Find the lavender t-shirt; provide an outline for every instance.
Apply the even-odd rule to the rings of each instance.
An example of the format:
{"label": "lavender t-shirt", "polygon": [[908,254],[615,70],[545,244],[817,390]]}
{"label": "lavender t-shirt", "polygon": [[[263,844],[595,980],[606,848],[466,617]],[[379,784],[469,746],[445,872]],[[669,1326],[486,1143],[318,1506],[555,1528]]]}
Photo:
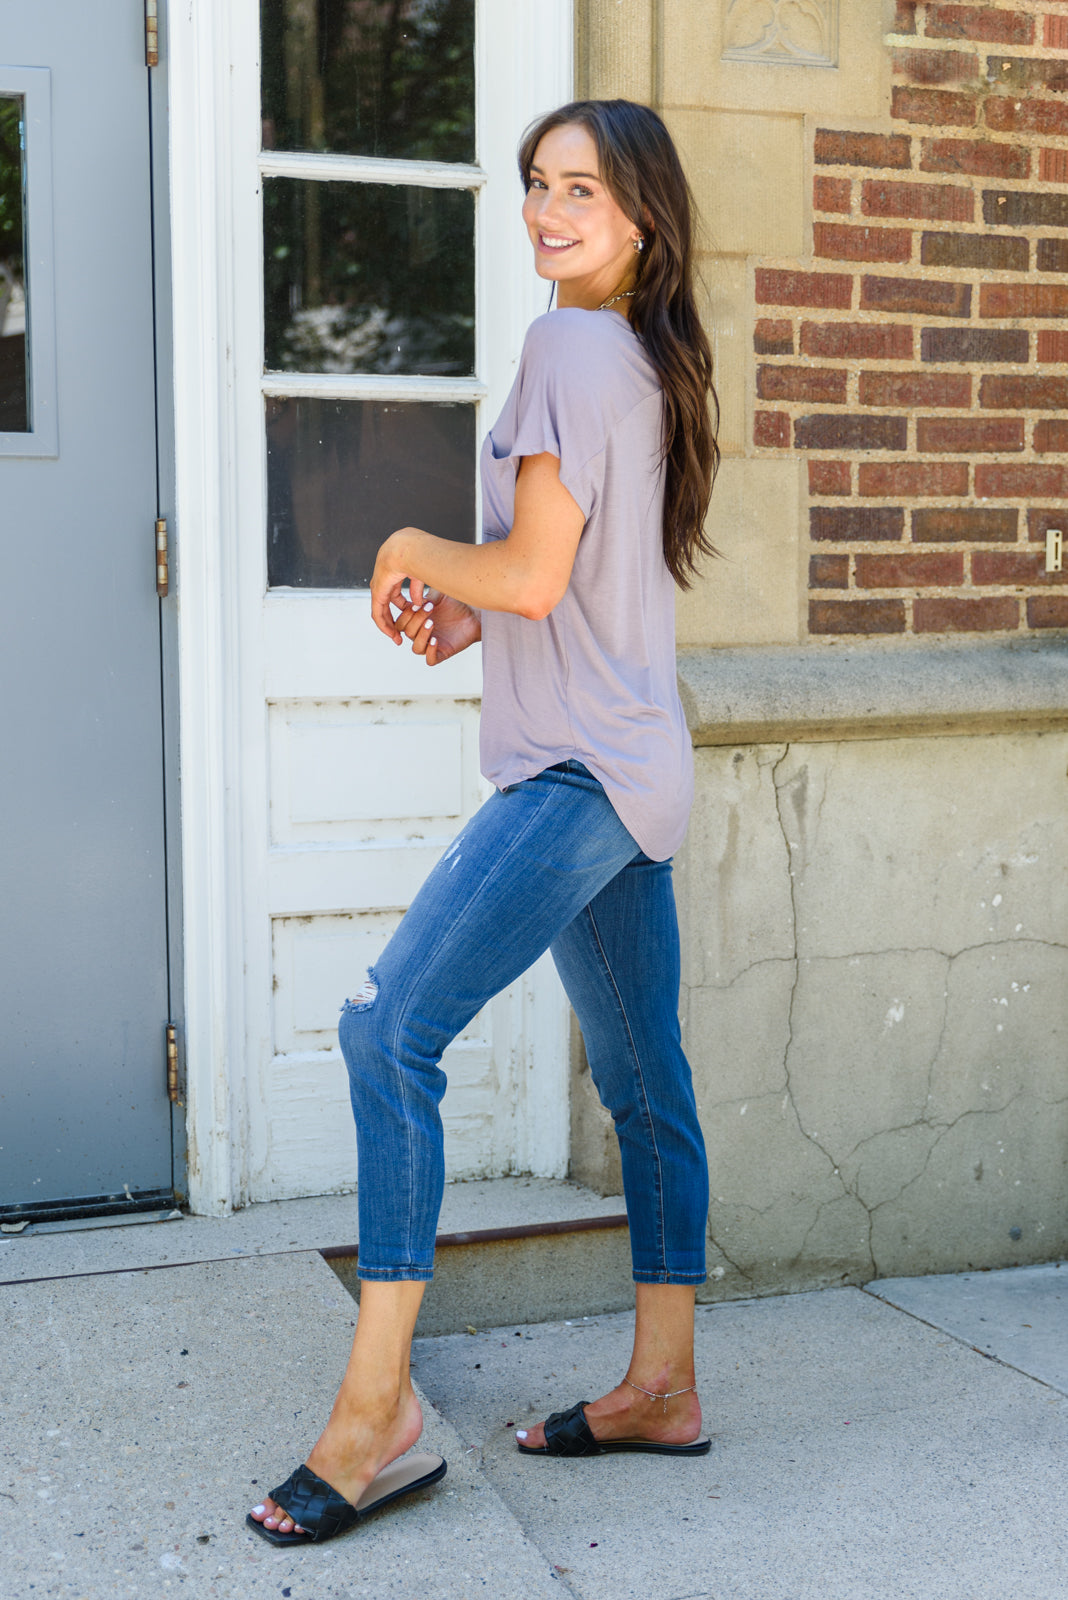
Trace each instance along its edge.
{"label": "lavender t-shirt", "polygon": [[546,619],[535,621],[499,611],[482,613],[484,680],[481,732],[481,770],[499,789],[524,780],[565,759],[581,760],[601,783],[621,820],[646,856],[660,861],[675,853],[685,834],[693,788],[692,747],[676,687],[673,582],[662,554],[663,473],[661,467],[662,391],[654,368],[626,318],[614,312],[567,309],[540,316],[528,330],[515,384],[481,452],[484,539],[506,538],[513,521],[516,477],[521,457],[549,451],[560,460],[560,479],[587,517],[567,591]]}

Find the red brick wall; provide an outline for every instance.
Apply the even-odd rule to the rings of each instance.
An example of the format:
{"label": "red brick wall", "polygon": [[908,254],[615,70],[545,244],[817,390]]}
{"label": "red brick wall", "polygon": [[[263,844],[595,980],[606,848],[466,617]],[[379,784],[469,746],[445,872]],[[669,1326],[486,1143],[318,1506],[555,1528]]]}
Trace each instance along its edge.
{"label": "red brick wall", "polygon": [[1068,627],[1068,573],[1044,572],[1045,530],[1068,522],[1068,0],[988,0],[983,5],[898,0],[891,132],[866,134],[824,126],[815,133],[813,268],[757,266],[755,446],[807,456],[811,550],[809,624],[812,635],[972,633],[1014,634]]}

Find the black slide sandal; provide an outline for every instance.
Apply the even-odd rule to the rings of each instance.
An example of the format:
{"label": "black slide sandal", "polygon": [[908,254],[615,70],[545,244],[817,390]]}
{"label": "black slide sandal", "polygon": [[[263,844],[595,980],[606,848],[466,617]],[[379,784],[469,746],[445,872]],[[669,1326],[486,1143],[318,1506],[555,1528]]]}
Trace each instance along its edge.
{"label": "black slide sandal", "polygon": [[304,1531],[283,1533],[266,1527],[249,1513],[246,1518],[247,1525],[274,1545],[291,1545],[325,1541],[344,1533],[382,1506],[407,1494],[434,1484],[446,1476],[447,1464],[439,1455],[417,1454],[403,1457],[391,1463],[381,1471],[353,1505],[305,1465],[298,1467],[287,1481],[269,1494]]}
{"label": "black slide sandal", "polygon": [[692,1456],[707,1454],[711,1448],[711,1438],[705,1437],[684,1445],[673,1445],[655,1441],[633,1440],[598,1441],[591,1431],[583,1410],[588,1401],[582,1401],[565,1411],[551,1414],[545,1423],[546,1446],[539,1449],[517,1442],[519,1452],[529,1454],[574,1457],[616,1453],[643,1453]]}

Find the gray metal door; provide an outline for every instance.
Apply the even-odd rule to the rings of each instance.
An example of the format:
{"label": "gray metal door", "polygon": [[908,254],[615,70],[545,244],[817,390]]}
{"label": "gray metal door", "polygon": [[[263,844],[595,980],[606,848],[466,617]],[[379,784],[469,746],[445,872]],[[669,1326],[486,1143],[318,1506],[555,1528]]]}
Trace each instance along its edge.
{"label": "gray metal door", "polygon": [[[168,1007],[160,623],[153,546],[157,496],[149,95],[142,0],[42,5],[0,0],[0,109],[21,117],[24,134],[25,366],[17,368],[17,334],[0,330],[0,376],[7,375],[6,423],[0,418],[0,995],[0,1214],[56,1214],[167,1200],[172,1192],[172,1146],[164,1038]],[[20,299],[19,263],[8,261],[8,309]],[[25,421],[17,406],[20,370],[25,392]]]}

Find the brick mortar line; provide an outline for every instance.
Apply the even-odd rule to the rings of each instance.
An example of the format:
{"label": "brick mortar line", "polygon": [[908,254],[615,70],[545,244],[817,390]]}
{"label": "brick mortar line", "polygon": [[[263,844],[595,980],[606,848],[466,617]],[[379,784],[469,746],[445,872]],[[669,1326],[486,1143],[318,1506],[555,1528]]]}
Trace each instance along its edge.
{"label": "brick mortar line", "polygon": [[1046,594],[1058,594],[1054,586],[1038,591],[1022,586],[1011,588],[998,584],[982,585],[937,583],[925,584],[921,581],[903,583],[897,587],[865,587],[855,582],[855,574],[850,574],[854,581],[846,585],[820,585],[812,592],[830,597],[859,597],[882,600],[919,598],[924,599],[945,599],[962,598],[973,600],[1026,600]]}
{"label": "brick mortar line", "polygon": [[[922,402],[908,406],[895,402],[863,402],[859,400],[843,402],[780,398],[765,398],[757,396],[757,407],[792,412],[799,407],[804,415],[816,413],[838,416],[864,414],[900,416],[904,408],[906,421],[923,416],[919,420],[962,421],[968,415],[976,421],[1019,420],[1032,422],[1062,417],[1065,408],[1059,405],[1028,407],[1007,405],[982,407],[975,399],[959,406]],[[920,454],[919,459],[940,459],[951,452],[926,451]],[[799,369],[806,373],[823,371],[823,367],[806,367]],[[1068,451],[1045,451],[1038,455],[1068,454]],[[850,454],[863,447],[843,446],[844,451]],[[932,373],[928,367],[925,372],[932,376],[944,376],[941,372]],[[889,453],[902,454],[887,447],[882,447]],[[825,450],[835,448],[830,446],[810,448]],[[1014,459],[1025,453],[1013,451]],[[917,458],[916,452],[908,452],[911,458]],[[923,374],[910,373],[905,376],[913,377]],[[831,370],[850,370],[839,367]]]}
{"label": "brick mortar line", "polygon": [[[838,225],[857,224],[873,228],[888,227],[916,232],[967,234],[972,231],[994,239],[1008,239],[1031,236],[1042,231],[1058,234],[1068,232],[1068,223],[982,223],[973,218],[961,220],[912,216],[889,216],[856,210],[847,212],[823,208],[813,204],[813,215],[815,219],[832,218]],[[1037,192],[1032,186],[1011,192],[1030,194]],[[1068,200],[1068,188],[1062,186],[1066,192],[1057,194],[1056,198]],[[999,186],[998,193],[1009,193]],[[996,228],[996,233],[989,231]]]}
{"label": "brick mortar line", "polygon": [[[1009,240],[1017,238],[1035,239],[1039,237],[1068,235],[1068,223],[1024,223],[1014,224],[984,223],[973,218],[960,220],[911,216],[885,216],[856,211],[846,212],[826,210],[813,206],[814,219],[833,219],[840,227],[848,224],[867,227],[875,231],[907,231],[911,233],[930,233],[985,237],[997,240]],[[1036,268],[1022,269],[1000,268],[990,270],[999,272],[1040,271]],[[961,270],[932,263],[930,271]],[[1037,192],[1032,186],[1011,192],[1029,194]],[[1065,193],[1056,195],[1068,202],[1068,186],[1061,186]],[[813,255],[816,260],[838,259]],[[1009,191],[999,186],[998,193]]]}
{"label": "brick mortar line", "polygon": [[[861,138],[900,138],[912,141],[923,141],[979,144],[985,147],[1029,150],[1045,148],[1060,150],[1068,146],[1068,133],[1040,132],[1013,132],[976,125],[947,125],[933,132],[938,125],[907,122],[897,117],[890,133],[867,134],[841,128],[822,128],[818,132]],[[905,182],[904,175],[917,174],[919,182],[939,177],[951,179],[980,178],[989,184],[996,175],[946,172],[915,165],[906,167],[870,165],[866,163],[813,160],[814,176],[824,175],[857,178],[867,175],[877,175]],[[1065,104],[1064,94],[1057,99],[1050,99],[1049,104]],[[923,155],[922,147],[918,146],[909,153]],[[1006,179],[1005,183],[1026,181],[1021,179]],[[1040,183],[1051,183],[1055,180],[1035,179]]]}
{"label": "brick mortar line", "polygon": [[[946,4],[953,3],[969,9],[994,11],[1007,15],[1020,14],[1029,16],[1040,17],[1051,14],[1057,16],[1063,15],[1060,11],[1051,13],[1049,9],[1050,0],[1007,0],[966,0],[921,0],[921,3]],[[915,39],[917,34],[901,35],[894,33],[884,35],[884,38],[896,38]],[[925,15],[918,11],[917,16]]]}
{"label": "brick mortar line", "polygon": [[[906,262],[882,261],[856,261],[851,258],[824,257],[813,254],[809,257],[792,258],[796,261],[808,259],[814,263],[811,267],[760,263],[762,269],[814,275],[824,274],[854,278],[871,277],[911,280],[919,278],[974,287],[1000,283],[1011,278],[1011,286],[1018,286],[1021,278],[1037,286],[1058,286],[1055,280],[1064,278],[1064,274],[1035,267],[1027,269],[958,267],[930,264],[917,260]],[[926,319],[934,318],[958,325],[1024,322],[1047,326],[1058,319],[1048,316],[982,317],[976,312],[964,317],[935,312],[888,310],[856,307],[883,318]],[[1007,238],[1025,237],[1022,229],[1016,234],[1009,232],[993,235],[977,228],[969,235],[962,224],[955,236]],[[840,314],[849,308],[796,307],[796,309],[836,311]],[[891,231],[879,224],[872,224],[872,232]],[[908,232],[947,231],[912,227]],[[769,301],[756,301],[758,307],[777,304]],[[1068,227],[1058,231],[1068,240]],[[782,262],[791,258],[778,258]]]}
{"label": "brick mortar line", "polygon": [[888,134],[868,134],[845,128],[820,128],[813,131],[813,175],[850,179],[878,176],[884,180],[904,181],[910,174],[919,176],[919,181],[941,178],[950,180],[976,178],[992,182],[999,174],[974,173],[958,169],[929,168],[918,165],[903,166],[875,161],[820,159],[815,156],[815,145],[822,138],[890,141],[898,140],[908,144],[910,156],[924,157],[926,144],[935,147],[947,144],[977,145],[994,150],[1029,150],[1051,138],[1065,140],[1068,135],[1033,134],[1026,138],[1017,133],[996,129],[987,131],[956,124],[932,133],[933,125],[910,123],[895,118],[894,131]]}
{"label": "brick mortar line", "polygon": [[[874,557],[900,557],[905,554],[919,556],[951,556],[956,557],[1000,555],[1015,558],[1022,556],[1043,557],[1043,545],[1037,541],[1027,542],[975,542],[951,541],[936,542],[903,538],[895,541],[848,540],[834,541],[812,540],[813,554]],[[1002,586],[1016,590],[1033,587],[1032,579],[999,579]],[[1054,578],[1068,584],[1068,568],[1058,574],[1042,574],[1043,578]]]}
{"label": "brick mortar line", "polygon": [[[787,315],[803,311],[810,312],[808,320],[818,320],[811,314],[825,311],[843,321],[855,321],[865,315],[882,323],[902,322],[913,326],[933,324],[983,331],[1041,331],[1066,320],[1061,314],[980,315],[978,309],[967,316],[929,310],[915,311],[867,306],[829,307],[757,300],[758,316],[770,315],[770,311],[779,308]],[[828,266],[774,268],[809,275],[819,275],[821,271],[836,276],[871,276],[899,281],[929,281],[976,288],[977,280],[960,276],[960,269],[928,268],[922,263],[865,262],[851,264],[864,271],[842,272],[841,266],[830,265],[835,259],[817,257],[816,263],[828,262]],[[1019,273],[1012,282],[1003,284],[999,275],[978,279],[978,286],[1011,287],[1059,287],[1068,291],[1068,283],[1057,284],[1052,280],[1065,275],[1047,271],[1040,277],[1030,274],[1022,284]],[[955,269],[957,277],[936,278],[932,275],[939,271],[952,273]],[[1007,269],[1001,269],[1001,274],[1007,276]]]}
{"label": "brick mortar line", "polygon": [[[1002,446],[991,452],[968,449],[942,451],[913,449],[893,450],[885,447],[839,446],[790,447],[795,450],[804,448],[806,455],[838,454],[851,459],[876,454],[882,462],[892,457],[929,464],[955,456],[971,460],[974,455],[996,454],[1001,451],[1012,458],[1012,464],[1051,464],[1051,458],[1064,456],[1068,462],[1068,448],[1043,450],[1025,445],[1016,451]],[[910,407],[905,420],[999,422],[1018,420],[1033,424],[1044,421],[1063,420],[1064,407],[1049,407],[1038,410],[1020,410],[1009,407],[979,407],[973,402],[946,410],[922,404],[923,417],[917,417],[918,407]],[[869,414],[875,417],[896,416],[900,409],[891,403],[860,402],[848,403],[789,400],[759,400],[758,407],[783,411],[794,421],[798,415],[856,416]]]}
{"label": "brick mortar line", "polygon": [[[997,370],[951,372],[931,362],[921,366],[890,365],[892,358],[862,358],[879,364],[859,369],[859,375],[893,376],[899,374],[907,378],[926,376],[938,378],[950,376],[979,377],[1003,375]],[[823,361],[840,363],[834,367],[827,365],[826,370],[852,372],[854,368],[841,365],[841,358],[826,358],[802,355],[792,360],[813,363],[799,370],[820,372],[824,370]],[[1043,363],[1043,373],[1033,375],[1051,381],[1064,381],[1065,375],[1051,369],[1063,368],[1066,363]],[[771,366],[776,370],[790,370],[791,358],[757,356],[761,363]],[[1015,407],[983,408],[984,415],[996,409],[1022,415],[1049,409],[1040,407],[1021,408]],[[919,407],[934,414],[938,414],[943,407],[937,402]],[[1003,374],[1014,379],[1029,377],[1031,373],[1018,371]],[[959,415],[960,407],[950,407],[948,414]],[[865,409],[895,409],[892,404],[888,408],[865,405]],[[784,405],[801,404],[801,401],[783,401]],[[1004,364],[1018,368],[1020,363]]]}
{"label": "brick mortar line", "polygon": [[[1048,179],[1028,178],[952,170],[948,171],[922,167],[885,167],[815,162],[813,178],[828,177],[836,181],[892,183],[973,191],[978,188],[995,192],[1064,192],[1067,182]],[[1003,140],[998,148],[1033,150],[1037,146],[1032,142]],[[1058,151],[1068,146],[1068,134],[1057,136],[1064,140],[1064,146],[1057,146]],[[974,140],[969,142],[993,145],[995,140]]]}
{"label": "brick mortar line", "polygon": [[[969,490],[961,494],[952,494],[940,489],[927,494],[868,495],[852,490],[837,496],[815,493],[810,495],[810,508],[825,511],[853,509],[877,511],[900,510],[907,512],[939,509],[948,510],[1000,510],[1039,509],[1033,505],[1034,496],[1015,505],[1000,497],[984,498]],[[1061,503],[1042,507],[1058,513],[1063,505],[1068,521],[1068,496],[1047,495],[1042,499]],[[1021,548],[1038,548],[1041,540],[1022,538],[1017,541]],[[1004,541],[991,541],[991,548],[1012,548],[1011,544]],[[967,540],[967,548],[977,546],[979,541]],[[821,544],[829,541],[817,540]]]}
{"label": "brick mortar line", "polygon": [[[883,36],[887,48],[933,55],[951,53],[988,58],[1059,63],[1068,59],[1068,52],[1062,46],[1048,46],[1041,44],[1003,43],[962,36],[945,38],[918,33],[914,35]],[[977,80],[951,80],[944,84],[912,83],[907,73],[895,69],[893,76],[895,82],[902,82],[911,87],[953,88],[958,92],[964,92]],[[987,79],[991,90],[1001,80]],[[1042,17],[1061,13],[1028,13]]]}
{"label": "brick mortar line", "polygon": [[[903,376],[912,377],[927,375],[933,377],[956,376],[1001,376],[1000,363],[992,372],[989,366],[975,370],[965,368],[962,372],[950,371],[934,363],[911,367],[905,364],[909,358],[900,358],[897,366],[888,365],[894,358],[860,358],[879,365],[860,369],[860,376],[869,371],[878,374],[901,372]],[[778,368],[799,361],[820,364],[802,367],[804,371],[822,371],[824,362],[828,363],[827,370],[854,370],[849,365],[843,366],[843,358],[811,356],[787,357],[757,354],[761,363],[773,364]],[[1066,362],[1054,363],[1042,363],[1043,372],[1035,377],[1059,378],[1063,376],[1052,369],[1068,366]],[[1017,370],[1003,375],[1023,378],[1032,374],[1030,370],[1023,372]],[[1030,410],[1010,407],[1005,409],[1013,414],[1028,415]],[[938,414],[939,408],[933,405],[922,409]],[[948,415],[959,415],[961,408],[950,408]],[[1022,363],[1004,363],[1005,367],[1021,368]],[[888,409],[867,403],[863,409]],[[784,405],[799,404],[803,402],[783,401]],[[983,408],[983,414],[992,414],[991,408]]]}
{"label": "brick mortar line", "polygon": [[[927,327],[932,321],[975,331],[979,326],[978,319],[937,317],[927,312],[880,312],[867,308],[828,308],[759,302],[757,321],[799,321],[820,327],[829,324],[850,326],[859,323],[865,327],[883,327],[913,331]],[[995,319],[982,319],[982,331],[1067,332],[1050,327],[1058,318],[1013,318],[1004,320],[1017,324],[1028,323],[1027,327],[1000,328],[989,326]],[[905,356],[860,356],[855,359],[882,362],[896,360],[906,363],[917,358]],[[981,364],[972,358],[961,361],[941,364],[956,370],[968,370]],[[1030,366],[1031,362],[1008,361],[997,363],[997,369]],[[769,359],[777,359],[781,352],[771,351],[762,353]],[[925,371],[936,365],[940,371],[942,365],[926,361]],[[840,361],[848,358],[829,355],[823,359]]]}

